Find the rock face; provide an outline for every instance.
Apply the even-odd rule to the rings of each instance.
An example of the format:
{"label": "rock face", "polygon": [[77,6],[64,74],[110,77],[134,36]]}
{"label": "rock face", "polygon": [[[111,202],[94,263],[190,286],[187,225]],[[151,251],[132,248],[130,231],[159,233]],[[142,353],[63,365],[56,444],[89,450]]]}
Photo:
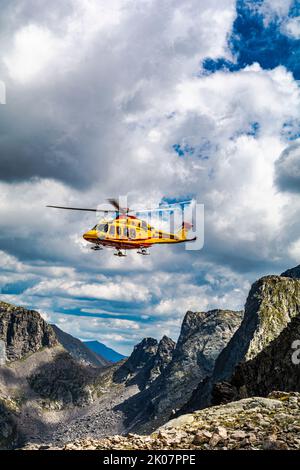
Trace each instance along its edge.
{"label": "rock face", "polygon": [[153,383],[151,391],[152,396],[151,403],[154,408],[154,414],[164,420],[169,417],[173,410],[182,406],[192,394],[193,390],[199,382],[212,373],[215,361],[230,339],[237,329],[241,322],[243,313],[227,310],[213,310],[208,312],[187,312],[183,321],[181,331],[173,356],[172,360],[159,381]]}
{"label": "rock face", "polygon": [[298,265],[297,267],[291,268],[287,270],[280,275],[283,277],[288,277],[298,279],[300,279],[300,265]]}
{"label": "rock face", "polygon": [[[245,314],[242,322],[239,328],[219,356],[216,362],[213,373],[211,378],[200,382],[189,402],[183,407],[182,412],[205,407],[211,403],[211,395],[214,384],[225,381],[229,382],[238,364],[252,360],[275,340],[291,321],[295,317],[300,313],[300,281],[292,278],[276,276],[266,276],[255,282],[252,286],[247,299],[245,307]],[[228,387],[225,392],[230,394]]]}
{"label": "rock face", "polygon": [[63,352],[56,357],[54,361],[47,364],[42,364],[39,369],[34,372],[28,379],[29,384],[34,391],[43,398],[51,400],[58,410],[66,406],[72,405],[83,406],[93,403],[93,386],[96,375],[94,370],[75,361],[68,353]]}
{"label": "rock face", "polygon": [[72,357],[80,363],[84,365],[90,365],[98,367],[106,367],[112,363],[99,355],[90,350],[83,342],[69,334],[66,333],[60,329],[55,325],[51,325],[55,333],[56,337],[58,341],[69,353]]}
{"label": "rock face", "polygon": [[163,372],[171,361],[172,359],[176,344],[172,339],[164,335],[158,344],[156,355],[155,355],[152,366],[149,372],[149,375],[147,379],[147,385],[149,385],[157,379]]}
{"label": "rock face", "polygon": [[239,364],[229,382],[225,382],[217,383],[213,390],[212,403],[215,404],[225,403],[234,399],[238,399],[247,396],[266,396],[274,390],[293,391],[300,391],[300,315],[294,317],[285,329],[281,332],[279,336],[264,349],[253,359]]}
{"label": "rock face", "polygon": [[9,406],[11,401],[5,400],[0,398],[0,450],[11,449],[17,444],[18,440],[18,436],[17,427],[15,423],[14,416]]}
{"label": "rock face", "polygon": [[[127,416],[128,424],[140,432],[148,432],[162,424],[168,420],[174,409],[179,408],[186,402],[201,379],[212,373],[215,360],[228,342],[240,324],[242,317],[242,312],[237,312],[226,310],[215,310],[207,312],[187,312],[183,321],[180,335],[176,347],[171,355],[169,340],[165,338],[161,341],[160,346],[156,345],[156,352],[151,361],[151,371],[156,372],[151,376],[156,379],[147,383],[147,387],[141,388],[141,392],[128,400],[122,408],[122,412]],[[168,352],[163,355],[169,362],[162,367],[159,376],[155,367],[155,356],[158,360],[158,351],[164,351],[166,347]],[[147,377],[151,377],[149,371]]]}
{"label": "rock face", "polygon": [[160,342],[153,338],[144,338],[140,343],[135,346],[131,355],[114,374],[114,381],[118,383],[124,382],[128,385],[137,384],[141,390],[142,390],[152,382],[166,367],[171,360],[175,344],[173,340],[165,336],[164,336]]}
{"label": "rock face", "polygon": [[36,352],[42,348],[55,346],[57,342],[53,329],[44,321],[38,312],[17,307],[0,301],[0,339],[5,343],[6,355],[7,361],[14,361],[20,359],[29,354]]}

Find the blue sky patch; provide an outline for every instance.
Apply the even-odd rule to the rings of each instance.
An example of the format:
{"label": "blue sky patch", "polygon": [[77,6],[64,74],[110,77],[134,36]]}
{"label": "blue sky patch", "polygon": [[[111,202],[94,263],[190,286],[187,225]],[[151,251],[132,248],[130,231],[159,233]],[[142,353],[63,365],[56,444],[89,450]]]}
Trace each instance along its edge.
{"label": "blue sky patch", "polygon": [[[272,69],[280,65],[284,66],[293,73],[295,79],[300,79],[300,40],[285,34],[283,28],[287,18],[282,18],[275,16],[266,22],[261,10],[262,0],[253,0],[249,2],[246,0],[237,0],[237,17],[234,22],[231,36],[229,37],[228,44],[235,59],[234,63],[223,58],[219,58],[215,60],[207,58],[203,61],[203,68],[205,73],[213,73],[218,70],[226,70],[230,72],[235,71],[257,62],[265,69]],[[288,18],[294,18],[300,14],[300,5],[296,0],[290,9]]]}

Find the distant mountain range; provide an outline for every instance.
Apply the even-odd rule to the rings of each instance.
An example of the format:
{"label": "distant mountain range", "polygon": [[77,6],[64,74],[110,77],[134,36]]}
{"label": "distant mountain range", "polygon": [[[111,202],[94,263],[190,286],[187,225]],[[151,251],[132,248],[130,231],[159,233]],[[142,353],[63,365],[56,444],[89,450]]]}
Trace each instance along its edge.
{"label": "distant mountain range", "polygon": [[104,344],[100,342],[95,340],[96,341],[84,341],[83,343],[92,351],[98,355],[113,363],[117,362],[127,357],[114,350],[108,347]]}

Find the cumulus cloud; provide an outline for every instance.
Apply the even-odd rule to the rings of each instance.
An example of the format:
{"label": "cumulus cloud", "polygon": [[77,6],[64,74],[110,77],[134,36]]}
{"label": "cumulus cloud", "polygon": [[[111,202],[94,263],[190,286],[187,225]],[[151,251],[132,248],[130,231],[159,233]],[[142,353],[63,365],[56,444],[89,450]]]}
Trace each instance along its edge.
{"label": "cumulus cloud", "polygon": [[[134,2],[116,0],[109,3],[95,0],[88,2],[74,0],[54,5],[54,18],[61,14],[58,28],[47,8],[36,11],[31,3],[22,2],[18,7],[18,16],[10,3],[3,12],[10,27],[2,32],[3,56],[2,74],[7,83],[9,97],[5,111],[1,117],[4,137],[1,141],[1,153],[6,156],[0,160],[1,180],[23,180],[34,176],[56,178],[76,187],[89,186],[93,183],[109,186],[106,181],[112,178],[117,169],[126,172],[127,154],[142,154],[142,150],[127,137],[130,132],[126,123],[127,114],[136,110],[144,111],[158,91],[163,94],[165,90],[172,89],[180,78],[197,72],[200,61],[207,53],[214,57],[226,52],[226,35],[230,29],[235,13],[233,0],[224,0],[220,6],[218,1],[206,1],[201,3],[191,0],[183,5],[177,0]],[[134,162],[140,174],[148,169],[142,157]]]}

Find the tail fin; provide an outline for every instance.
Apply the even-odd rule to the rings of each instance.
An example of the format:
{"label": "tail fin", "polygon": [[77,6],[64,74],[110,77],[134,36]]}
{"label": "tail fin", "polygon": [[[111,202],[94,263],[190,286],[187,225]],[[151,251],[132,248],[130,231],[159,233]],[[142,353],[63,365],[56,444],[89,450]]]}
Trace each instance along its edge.
{"label": "tail fin", "polygon": [[192,224],[187,222],[183,222],[182,225],[182,226],[177,233],[177,236],[181,239],[185,240],[187,237],[188,232],[193,226]]}

